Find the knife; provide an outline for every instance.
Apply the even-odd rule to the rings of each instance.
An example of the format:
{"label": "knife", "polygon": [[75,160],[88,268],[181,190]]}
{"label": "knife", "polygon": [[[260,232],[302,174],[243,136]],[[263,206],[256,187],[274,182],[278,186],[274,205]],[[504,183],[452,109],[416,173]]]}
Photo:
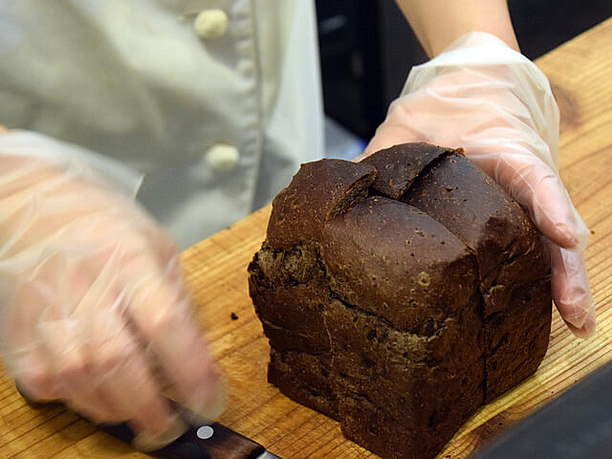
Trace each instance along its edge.
{"label": "knife", "polygon": [[[182,416],[190,427],[181,436],[162,448],[144,453],[154,457],[166,459],[281,459],[280,457],[266,450],[263,446],[248,438],[217,422],[201,425],[197,425],[187,422],[187,416]],[[127,423],[119,424],[98,424],[97,428],[132,446],[136,435]],[[26,402],[34,408],[50,404],[37,402],[26,395],[22,389],[17,385],[17,389]],[[174,402],[167,399],[168,404],[176,406]],[[178,413],[184,413],[183,409],[179,409]]]}
{"label": "knife", "polygon": [[607,459],[612,458],[612,363],[611,361],[563,393],[558,397],[494,441],[474,456],[474,459],[549,459]]}

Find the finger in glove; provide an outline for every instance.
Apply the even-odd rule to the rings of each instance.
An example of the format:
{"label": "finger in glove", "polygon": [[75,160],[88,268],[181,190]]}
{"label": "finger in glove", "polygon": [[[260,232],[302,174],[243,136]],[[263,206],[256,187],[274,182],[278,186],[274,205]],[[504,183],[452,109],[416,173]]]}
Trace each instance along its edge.
{"label": "finger in glove", "polygon": [[553,299],[560,314],[572,332],[578,337],[587,338],[595,332],[596,324],[595,307],[591,293],[588,277],[582,253],[571,251],[551,244],[552,280],[552,289]]}

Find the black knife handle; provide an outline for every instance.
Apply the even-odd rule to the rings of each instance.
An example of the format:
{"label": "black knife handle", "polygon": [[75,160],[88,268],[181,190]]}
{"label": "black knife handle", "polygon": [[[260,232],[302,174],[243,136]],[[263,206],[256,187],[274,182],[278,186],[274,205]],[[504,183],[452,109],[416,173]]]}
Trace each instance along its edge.
{"label": "black knife handle", "polygon": [[[160,458],[177,459],[194,459],[198,458],[215,459],[256,459],[266,451],[264,447],[257,443],[219,423],[214,422],[206,425],[198,426],[192,426],[181,436],[163,448],[146,453],[152,456]],[[99,425],[100,429],[121,440],[131,444],[135,434],[126,423],[114,425]]]}
{"label": "black knife handle", "polygon": [[[191,425],[185,433],[171,443],[160,449],[146,453],[157,458],[180,459],[256,459],[266,452],[263,446],[221,424],[214,422],[206,425]],[[103,431],[126,443],[132,444],[135,434],[126,422],[119,424],[102,424],[97,426]],[[17,389],[26,402],[34,407],[38,407],[49,404],[37,402],[26,395],[17,384]],[[168,399],[168,404],[175,405],[172,401]],[[269,453],[269,457],[278,457]]]}
{"label": "black knife handle", "polygon": [[[266,451],[264,447],[221,424],[215,422],[205,426],[193,426],[184,434],[172,443],[161,449],[150,453],[155,456],[162,458],[172,458],[191,459],[199,458],[222,459],[257,459]],[[202,438],[197,434],[202,428],[206,429],[206,438]]]}

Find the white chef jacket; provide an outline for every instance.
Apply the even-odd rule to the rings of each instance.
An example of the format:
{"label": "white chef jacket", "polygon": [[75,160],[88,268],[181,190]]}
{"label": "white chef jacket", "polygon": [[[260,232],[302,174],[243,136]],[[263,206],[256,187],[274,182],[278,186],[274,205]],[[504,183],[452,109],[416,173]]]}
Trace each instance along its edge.
{"label": "white chef jacket", "polygon": [[311,0],[0,0],[0,125],[34,131],[84,147],[122,163],[145,175],[137,198],[178,240],[182,249],[223,228],[266,203],[289,182],[301,162],[320,158],[323,153],[323,125],[314,9]]}

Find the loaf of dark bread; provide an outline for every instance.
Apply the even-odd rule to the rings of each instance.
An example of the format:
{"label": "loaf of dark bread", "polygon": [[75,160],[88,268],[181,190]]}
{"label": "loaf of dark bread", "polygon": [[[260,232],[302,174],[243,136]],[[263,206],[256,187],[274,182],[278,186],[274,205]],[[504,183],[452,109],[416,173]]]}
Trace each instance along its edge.
{"label": "loaf of dark bread", "polygon": [[265,241],[249,266],[249,291],[271,347],[268,379],[288,397],[339,420],[345,436],[380,456],[391,458],[424,458],[434,456],[478,407],[511,388],[536,370],[548,347],[551,318],[550,270],[547,252],[539,234],[527,215],[498,185],[463,156],[461,151],[419,143],[398,145],[375,154],[358,163],[328,159],[302,165],[290,185],[275,198]]}

